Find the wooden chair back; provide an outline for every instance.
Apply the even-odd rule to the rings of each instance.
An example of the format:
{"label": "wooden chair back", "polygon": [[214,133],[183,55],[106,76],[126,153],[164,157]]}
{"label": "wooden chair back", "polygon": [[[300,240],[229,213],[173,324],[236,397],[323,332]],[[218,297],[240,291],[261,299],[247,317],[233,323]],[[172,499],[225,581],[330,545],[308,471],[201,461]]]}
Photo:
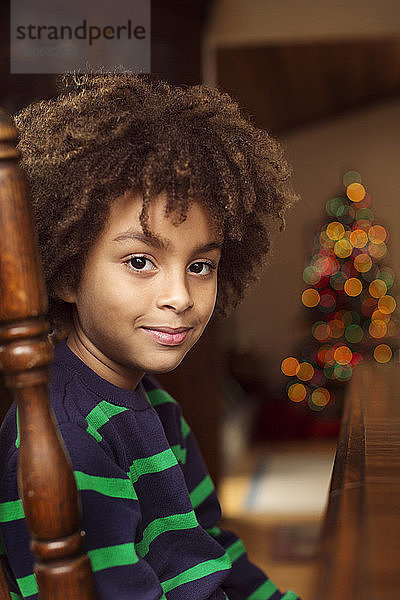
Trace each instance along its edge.
{"label": "wooden chair back", "polygon": [[[16,148],[17,132],[10,117],[0,109],[0,366],[4,373],[4,381],[18,407],[20,439],[18,475],[18,483],[26,520],[32,538],[31,549],[36,558],[35,573],[39,590],[39,597],[44,600],[96,600],[95,587],[89,557],[82,552],[83,533],[80,526],[79,498],[70,461],[57,428],[48,400],[48,378],[53,352],[48,336],[48,325],[46,321],[47,297],[44,288],[30,207],[29,192],[23,172],[18,165],[19,153]],[[3,575],[0,579],[0,600],[11,599]]]}

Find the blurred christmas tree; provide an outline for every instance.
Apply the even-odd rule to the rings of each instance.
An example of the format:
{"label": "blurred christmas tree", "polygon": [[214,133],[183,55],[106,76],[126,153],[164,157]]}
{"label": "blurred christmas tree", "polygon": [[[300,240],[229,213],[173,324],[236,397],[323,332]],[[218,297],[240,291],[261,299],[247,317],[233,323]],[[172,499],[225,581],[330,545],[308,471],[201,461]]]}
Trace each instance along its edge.
{"label": "blurred christmas tree", "polygon": [[399,323],[395,297],[395,273],[387,264],[389,233],[386,228],[374,222],[374,215],[371,209],[371,199],[362,183],[360,174],[355,171],[348,171],[343,178],[344,191],[340,196],[329,199],[326,205],[327,220],[320,228],[316,237],[310,263],[304,270],[303,278],[308,287],[302,292],[302,302],[309,312],[311,324],[311,334],[302,346],[297,358],[292,356],[283,360],[281,367],[283,373],[291,378],[287,386],[287,394],[292,401],[307,403],[312,410],[321,410],[333,401],[335,391],[351,379],[356,364],[368,359],[383,363],[393,362],[398,347]]}

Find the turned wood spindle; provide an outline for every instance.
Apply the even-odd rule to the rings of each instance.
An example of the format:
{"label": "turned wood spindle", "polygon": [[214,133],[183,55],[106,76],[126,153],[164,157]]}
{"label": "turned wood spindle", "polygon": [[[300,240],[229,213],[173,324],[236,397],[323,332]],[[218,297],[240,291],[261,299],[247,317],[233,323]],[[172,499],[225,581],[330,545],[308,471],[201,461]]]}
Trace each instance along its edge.
{"label": "turned wood spindle", "polygon": [[20,439],[18,474],[18,483],[26,520],[32,539],[31,547],[36,559],[35,570],[41,600],[95,600],[94,580],[88,556],[82,553],[83,533],[80,528],[79,498],[69,458],[60,437],[48,399],[48,375],[53,352],[48,336],[48,324],[45,319],[47,304],[30,207],[28,188],[22,171],[18,165],[19,153],[16,148],[17,132],[10,118],[4,111],[0,111],[0,368],[4,371],[6,384],[10,389],[18,407]]}

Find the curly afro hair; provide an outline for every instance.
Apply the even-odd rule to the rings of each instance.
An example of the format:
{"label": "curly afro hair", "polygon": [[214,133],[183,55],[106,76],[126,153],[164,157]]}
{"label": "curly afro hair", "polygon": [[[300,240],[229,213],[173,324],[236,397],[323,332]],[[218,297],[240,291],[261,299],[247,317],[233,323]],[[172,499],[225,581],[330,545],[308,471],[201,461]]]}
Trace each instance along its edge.
{"label": "curly afro hair", "polygon": [[45,279],[49,296],[49,318],[54,332],[64,335],[72,316],[71,306],[58,298],[56,291],[62,285],[77,286],[88,250],[104,228],[112,201],[129,190],[142,195],[143,205],[140,220],[144,232],[148,234],[148,206],[152,198],[165,191],[167,196],[167,213],[173,213],[175,225],[183,221],[193,199],[200,199],[209,212],[223,240],[222,254],[218,276],[217,313],[224,315],[241,300],[248,285],[255,280],[270,246],[270,224],[275,220],[284,228],[284,210],[297,199],[290,182],[291,172],[279,144],[266,132],[256,128],[242,115],[238,106],[227,93],[203,86],[177,87],[123,70],[113,72],[67,73],[57,79],[59,95],[55,98],[30,105],[17,114],[15,119],[20,135],[19,148],[22,154],[22,164],[29,181]]}

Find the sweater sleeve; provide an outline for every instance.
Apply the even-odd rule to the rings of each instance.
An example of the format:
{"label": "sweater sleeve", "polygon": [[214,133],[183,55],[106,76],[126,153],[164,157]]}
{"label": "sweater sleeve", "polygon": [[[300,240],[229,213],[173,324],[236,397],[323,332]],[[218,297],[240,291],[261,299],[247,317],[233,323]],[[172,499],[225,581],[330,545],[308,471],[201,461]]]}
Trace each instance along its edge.
{"label": "sweater sleeve", "polygon": [[[132,600],[132,589],[137,600],[158,600],[165,597],[157,576],[146,561],[139,556],[135,549],[135,536],[140,519],[140,509],[134,488],[128,475],[108,455],[90,435],[77,425],[69,423],[58,425],[70,455],[78,488],[80,492],[82,508],[82,520],[85,533],[85,549],[91,561],[96,583],[98,600]],[[16,485],[16,457],[8,471],[8,489],[14,485],[15,503],[0,507],[1,532],[8,565],[12,578],[9,584],[14,593],[13,598],[26,598],[30,600],[37,600],[37,587],[33,571],[33,557],[29,550],[29,537]],[[14,513],[7,516],[4,511],[12,508]]]}
{"label": "sweater sleeve", "polygon": [[280,592],[276,585],[256,566],[249,560],[244,546],[241,540],[232,532],[219,528],[218,523],[221,516],[221,511],[215,488],[205,466],[202,456],[195,438],[184,418],[182,418],[182,430],[183,444],[186,450],[186,458],[183,469],[192,502],[198,521],[207,532],[224,548],[232,563],[232,567],[223,584],[222,589],[230,600],[301,600],[294,592],[289,591],[285,593]]}

